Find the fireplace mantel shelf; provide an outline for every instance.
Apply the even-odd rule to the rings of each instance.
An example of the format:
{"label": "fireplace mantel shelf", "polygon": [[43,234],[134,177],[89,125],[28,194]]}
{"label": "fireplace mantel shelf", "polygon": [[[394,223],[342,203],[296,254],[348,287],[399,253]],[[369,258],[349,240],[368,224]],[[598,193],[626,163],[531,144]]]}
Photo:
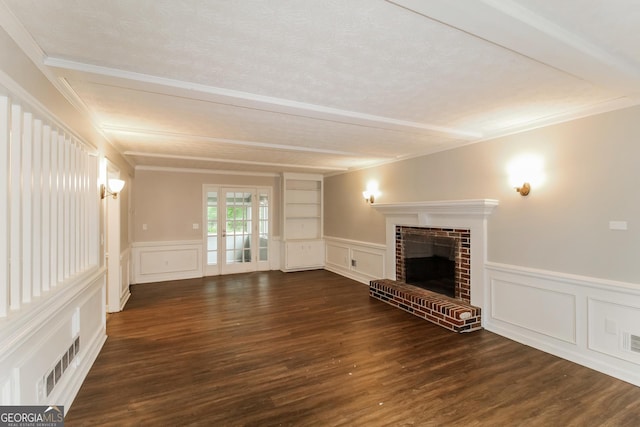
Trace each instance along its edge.
{"label": "fireplace mantel shelf", "polygon": [[498,200],[492,199],[467,199],[463,200],[429,201],[392,203],[375,203],[371,206],[385,215],[423,214],[457,215],[488,216],[499,204]]}

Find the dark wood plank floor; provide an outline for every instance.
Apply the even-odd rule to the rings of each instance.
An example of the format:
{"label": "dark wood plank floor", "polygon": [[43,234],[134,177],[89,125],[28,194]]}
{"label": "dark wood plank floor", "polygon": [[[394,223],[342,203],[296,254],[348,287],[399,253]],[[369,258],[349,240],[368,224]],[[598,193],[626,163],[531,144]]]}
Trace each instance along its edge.
{"label": "dark wood plank floor", "polygon": [[131,298],[124,311],[110,316],[107,327],[109,338],[65,419],[67,425],[147,425],[260,426],[279,425],[356,426],[409,425],[432,426],[640,426],[640,388],[485,331],[458,335],[368,297],[367,286],[325,271],[286,273],[277,272],[255,273],[133,286]]}

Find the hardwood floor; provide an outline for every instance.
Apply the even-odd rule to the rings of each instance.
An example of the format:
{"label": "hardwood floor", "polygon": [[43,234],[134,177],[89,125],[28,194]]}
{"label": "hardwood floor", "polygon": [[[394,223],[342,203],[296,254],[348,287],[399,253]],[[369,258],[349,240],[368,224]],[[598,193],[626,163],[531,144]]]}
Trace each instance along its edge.
{"label": "hardwood floor", "polygon": [[256,425],[378,426],[387,425],[453,426],[640,426],[640,388],[482,330],[466,334],[455,334],[369,297],[366,286],[323,270],[295,273],[255,273],[132,286],[132,296],[123,312],[110,315],[107,326],[108,339],[65,419],[66,426],[125,425],[190,425],[223,426]]}

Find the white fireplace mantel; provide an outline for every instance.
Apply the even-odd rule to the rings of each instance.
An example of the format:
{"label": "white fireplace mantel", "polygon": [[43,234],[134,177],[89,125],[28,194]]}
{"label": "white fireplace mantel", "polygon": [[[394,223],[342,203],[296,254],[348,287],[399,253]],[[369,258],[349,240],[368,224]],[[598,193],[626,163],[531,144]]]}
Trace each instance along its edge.
{"label": "white fireplace mantel", "polygon": [[465,200],[431,201],[392,203],[374,203],[372,207],[386,215],[420,214],[461,215],[477,215],[486,216],[492,213],[495,207],[499,204],[498,200],[492,199],[467,199]]}
{"label": "white fireplace mantel", "polygon": [[396,225],[450,228],[460,228],[469,229],[471,233],[471,242],[470,246],[471,256],[471,304],[483,308],[488,297],[485,285],[487,275],[485,269],[487,249],[487,218],[499,204],[498,200],[492,199],[468,199],[464,200],[434,201],[390,203],[376,203],[371,206],[386,216],[386,242],[385,273],[386,277],[395,281],[395,249]]}

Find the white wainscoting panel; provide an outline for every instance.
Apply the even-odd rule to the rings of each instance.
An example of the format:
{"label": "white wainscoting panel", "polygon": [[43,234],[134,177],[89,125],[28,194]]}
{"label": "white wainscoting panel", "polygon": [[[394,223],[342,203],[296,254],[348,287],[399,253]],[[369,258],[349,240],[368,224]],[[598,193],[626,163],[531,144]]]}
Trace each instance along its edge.
{"label": "white wainscoting panel", "polygon": [[326,257],[325,264],[334,266],[343,269],[348,270],[350,266],[350,248],[348,245],[344,245],[337,243],[331,242],[333,243],[327,243],[326,248]]}
{"label": "white wainscoting panel", "polygon": [[634,350],[633,336],[640,337],[640,285],[489,262],[486,267],[488,287],[485,299],[487,303],[483,309],[483,326],[488,330],[533,347],[588,367],[636,385],[640,387],[640,349]]}
{"label": "white wainscoting panel", "polygon": [[640,306],[634,306],[622,301],[607,301],[595,298],[588,298],[589,334],[588,344],[590,349],[640,365]]}
{"label": "white wainscoting panel", "polygon": [[134,283],[145,283],[203,277],[203,269],[202,265],[203,257],[203,245],[201,240],[189,241],[151,242],[138,242],[133,244]]}
{"label": "white wainscoting panel", "polygon": [[[22,311],[11,326],[2,330],[0,337],[0,383],[2,390],[0,397],[0,405],[42,405],[58,402],[68,410],[106,339],[105,304],[105,282],[106,270],[102,268],[79,276],[76,280],[59,287],[53,292],[46,296],[46,304],[37,310]],[[70,346],[75,347],[70,358]],[[73,346],[77,338],[78,346]]]}
{"label": "white wainscoting panel", "polygon": [[325,269],[368,285],[370,280],[377,279],[385,278],[385,268],[386,246],[382,244],[378,244],[324,236],[326,244],[325,251]]}
{"label": "white wainscoting panel", "polygon": [[490,284],[492,317],[507,323],[574,344],[576,343],[576,304],[575,295],[520,283],[495,279],[491,279]]}
{"label": "white wainscoting panel", "polygon": [[353,270],[373,278],[384,278],[384,255],[369,248],[363,248],[356,246],[351,248],[351,259],[355,261],[355,265],[353,266]]}

